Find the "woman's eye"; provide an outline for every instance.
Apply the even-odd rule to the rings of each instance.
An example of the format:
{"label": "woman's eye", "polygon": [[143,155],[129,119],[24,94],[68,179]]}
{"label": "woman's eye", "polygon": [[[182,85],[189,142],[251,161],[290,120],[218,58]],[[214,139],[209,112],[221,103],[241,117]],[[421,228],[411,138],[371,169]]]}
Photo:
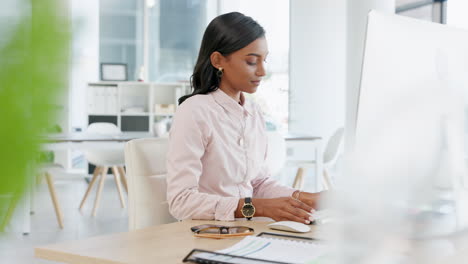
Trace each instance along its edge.
{"label": "woman's eye", "polygon": [[251,66],[253,66],[257,64],[258,63],[247,61],[247,64]]}

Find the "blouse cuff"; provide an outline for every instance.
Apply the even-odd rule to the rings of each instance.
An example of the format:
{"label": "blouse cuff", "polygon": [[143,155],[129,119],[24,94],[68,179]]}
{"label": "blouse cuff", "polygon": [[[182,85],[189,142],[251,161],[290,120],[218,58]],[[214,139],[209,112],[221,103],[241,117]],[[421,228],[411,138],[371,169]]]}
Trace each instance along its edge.
{"label": "blouse cuff", "polygon": [[278,191],[278,197],[288,197],[292,196],[295,191],[297,191],[297,189],[290,188],[286,188],[280,191]]}

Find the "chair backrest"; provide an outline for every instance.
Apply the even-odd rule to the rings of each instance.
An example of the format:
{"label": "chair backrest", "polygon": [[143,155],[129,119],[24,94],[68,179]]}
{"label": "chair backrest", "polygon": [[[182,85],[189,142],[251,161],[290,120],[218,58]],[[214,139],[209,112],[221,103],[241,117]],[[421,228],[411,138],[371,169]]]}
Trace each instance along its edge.
{"label": "chair backrest", "polygon": [[343,138],[344,134],[344,128],[340,126],[333,134],[329,139],[325,148],[323,156],[323,163],[326,164],[331,163],[335,161],[338,155],[338,153],[342,145]]}
{"label": "chair backrest", "polygon": [[116,135],[121,134],[121,130],[114,124],[113,123],[101,122],[97,122],[95,123],[91,123],[88,127],[86,131],[87,132],[95,134],[110,135]]}
{"label": "chair backrest", "polygon": [[[112,166],[116,165],[120,166],[124,164],[124,159],[123,146],[122,149],[111,149],[113,150],[105,149],[97,149],[87,150],[83,153],[85,157],[88,162],[97,166]],[[122,133],[120,129],[116,125],[112,123],[101,122],[97,122],[89,125],[85,133],[104,135],[118,135]]]}
{"label": "chair backrest", "polygon": [[284,137],[280,133],[276,131],[268,131],[267,133],[268,141],[268,145],[266,161],[267,165],[269,167],[272,177],[278,174],[284,166],[286,159],[286,146]]}
{"label": "chair backrest", "polygon": [[129,225],[129,230],[133,230],[155,225],[169,223],[177,221],[170,215],[166,195],[166,156],[168,144],[168,138],[145,138],[128,141],[125,146],[125,160],[128,183],[128,203]]}

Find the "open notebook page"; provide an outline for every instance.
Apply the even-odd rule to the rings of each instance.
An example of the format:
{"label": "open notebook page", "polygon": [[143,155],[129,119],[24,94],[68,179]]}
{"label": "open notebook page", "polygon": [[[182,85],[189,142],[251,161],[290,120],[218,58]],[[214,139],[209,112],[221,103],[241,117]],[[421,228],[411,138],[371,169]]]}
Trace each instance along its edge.
{"label": "open notebook page", "polygon": [[[330,252],[329,248],[322,242],[309,242],[297,241],[267,237],[261,237],[249,236],[230,247],[216,252],[232,255],[251,258],[273,261],[281,263],[317,263],[327,258]],[[259,261],[236,258],[208,253],[200,253],[193,257],[195,257],[200,260],[209,260],[209,261],[225,263],[244,263],[242,264],[265,263]]]}

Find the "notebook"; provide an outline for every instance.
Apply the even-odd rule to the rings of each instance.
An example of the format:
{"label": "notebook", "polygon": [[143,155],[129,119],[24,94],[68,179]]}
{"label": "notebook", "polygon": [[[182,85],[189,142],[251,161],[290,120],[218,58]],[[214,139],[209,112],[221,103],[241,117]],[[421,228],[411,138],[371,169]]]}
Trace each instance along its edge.
{"label": "notebook", "polygon": [[304,264],[321,263],[326,261],[330,256],[330,249],[325,243],[315,240],[296,240],[284,239],[285,236],[279,237],[247,236],[239,242],[228,248],[214,252],[199,250],[192,251],[184,260],[184,262],[207,263],[240,263],[244,264],[277,263],[285,263]]}

